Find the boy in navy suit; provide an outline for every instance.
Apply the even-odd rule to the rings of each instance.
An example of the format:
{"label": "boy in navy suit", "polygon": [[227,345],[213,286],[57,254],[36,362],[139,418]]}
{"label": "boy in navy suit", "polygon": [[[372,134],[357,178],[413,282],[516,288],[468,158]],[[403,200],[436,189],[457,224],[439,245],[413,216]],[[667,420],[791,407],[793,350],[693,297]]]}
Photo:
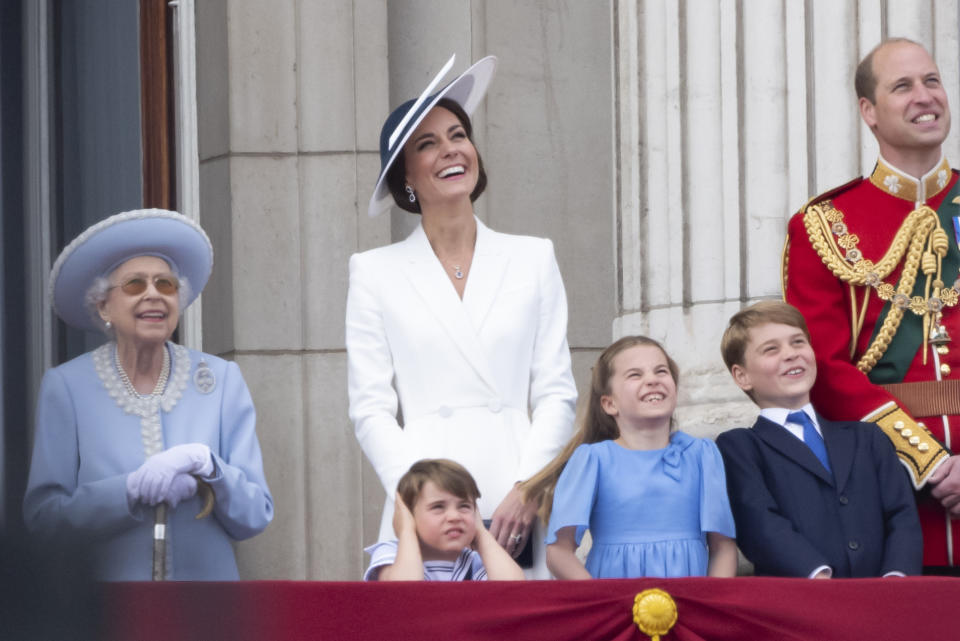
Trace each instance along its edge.
{"label": "boy in navy suit", "polygon": [[754,565],[756,574],[815,578],[860,577],[920,574],[922,539],[913,493],[905,470],[901,467],[889,439],[873,425],[859,422],[830,422],[815,412],[808,395],[816,379],[817,366],[805,320],[797,309],[783,302],[765,301],[734,314],[722,338],[721,353],[734,380],[762,410],[752,429],[738,428],[721,434],[717,440],[726,468],[728,489],[741,551]]}

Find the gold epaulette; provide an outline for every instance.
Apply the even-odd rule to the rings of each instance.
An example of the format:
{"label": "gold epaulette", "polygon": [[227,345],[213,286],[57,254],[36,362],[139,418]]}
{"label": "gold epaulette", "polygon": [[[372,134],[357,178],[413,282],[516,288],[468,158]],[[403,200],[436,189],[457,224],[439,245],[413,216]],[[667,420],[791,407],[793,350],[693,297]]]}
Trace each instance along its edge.
{"label": "gold epaulette", "polygon": [[932,435],[923,424],[917,422],[892,401],[864,417],[863,421],[876,423],[892,443],[901,462],[907,469],[914,487],[919,490],[927,481],[929,477],[943,461],[949,457],[949,453]]}
{"label": "gold epaulette", "polygon": [[832,199],[836,196],[861,183],[863,179],[862,177],[856,177],[848,182],[820,194],[812,198],[801,208],[800,213],[804,213],[808,206]]}
{"label": "gold epaulette", "polygon": [[[831,199],[836,196],[857,185],[863,180],[862,177],[857,177],[839,186],[822,193],[808,200],[799,211],[800,214],[805,214],[809,206]],[[787,276],[789,254],[790,242],[789,234],[786,234],[781,257],[781,290],[783,300],[786,300]]]}

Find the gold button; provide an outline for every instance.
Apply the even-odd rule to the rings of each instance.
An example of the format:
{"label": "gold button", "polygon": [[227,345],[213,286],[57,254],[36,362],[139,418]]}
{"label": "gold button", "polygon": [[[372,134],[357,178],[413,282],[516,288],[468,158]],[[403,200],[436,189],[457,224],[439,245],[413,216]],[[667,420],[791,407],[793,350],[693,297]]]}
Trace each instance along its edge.
{"label": "gold button", "polygon": [[944,363],[943,362],[940,366],[940,370],[941,374],[945,376],[949,376],[951,372],[951,368],[948,364]]}
{"label": "gold button", "polygon": [[896,430],[900,430],[904,428],[905,426],[903,421],[898,421],[894,422],[894,427]]}
{"label": "gold button", "polygon": [[939,345],[941,346],[937,346],[937,353],[941,355],[945,355],[949,353],[949,347],[945,345]]}
{"label": "gold button", "polygon": [[913,436],[909,438],[909,443],[912,445],[917,445],[921,442],[918,436]]}
{"label": "gold button", "polygon": [[901,431],[901,435],[905,438],[912,436],[912,432],[913,431],[908,428],[906,428]]}
{"label": "gold button", "polygon": [[920,443],[918,446],[918,450],[922,452],[925,452],[929,450],[929,445],[926,443]]}
{"label": "gold button", "polygon": [[926,425],[922,422],[917,422],[917,425],[921,428],[926,429],[925,426]]}

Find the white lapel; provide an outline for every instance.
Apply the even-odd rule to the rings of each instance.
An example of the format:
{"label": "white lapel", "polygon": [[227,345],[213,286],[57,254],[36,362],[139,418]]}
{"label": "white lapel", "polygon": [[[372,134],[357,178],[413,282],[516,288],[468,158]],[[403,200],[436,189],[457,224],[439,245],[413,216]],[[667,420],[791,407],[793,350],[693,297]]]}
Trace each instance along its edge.
{"label": "white lapel", "polygon": [[464,295],[463,304],[477,332],[481,330],[484,322],[503,284],[503,280],[509,260],[508,256],[503,252],[502,244],[498,240],[496,234],[477,219],[477,237],[474,254]]}
{"label": "white lapel", "polygon": [[[470,365],[495,394],[499,392],[486,355],[481,347],[474,323],[431,247],[421,225],[419,225],[404,242],[404,254],[403,269],[413,288],[420,296],[426,308],[430,310],[442,328],[446,331]],[[469,280],[474,278],[472,265]],[[467,290],[473,286],[468,282]],[[480,233],[478,226],[478,245]]]}

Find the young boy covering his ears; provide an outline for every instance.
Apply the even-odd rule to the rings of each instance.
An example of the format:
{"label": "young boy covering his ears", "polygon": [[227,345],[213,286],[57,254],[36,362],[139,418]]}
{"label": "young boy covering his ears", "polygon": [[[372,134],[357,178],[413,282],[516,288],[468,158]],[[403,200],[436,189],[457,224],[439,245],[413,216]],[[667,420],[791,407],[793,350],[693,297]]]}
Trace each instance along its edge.
{"label": "young boy covering his ears", "polygon": [[365,549],[371,556],[371,562],[363,580],[400,581],[524,580],[523,571],[483,525],[476,504],[480,494],[475,481],[465,468],[453,461],[445,459],[424,459],[414,464],[398,483],[393,524],[398,540],[381,542]]}

